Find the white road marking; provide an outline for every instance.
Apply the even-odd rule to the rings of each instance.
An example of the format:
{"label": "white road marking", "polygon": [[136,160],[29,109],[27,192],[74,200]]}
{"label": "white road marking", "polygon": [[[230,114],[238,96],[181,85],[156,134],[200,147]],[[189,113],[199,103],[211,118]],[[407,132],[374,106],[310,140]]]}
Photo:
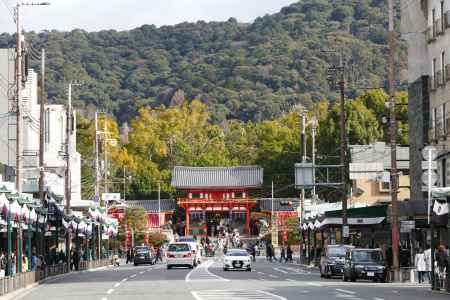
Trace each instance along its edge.
{"label": "white road marking", "polygon": [[109,289],[106,293],[106,294],[110,294],[114,292],[114,289]]}
{"label": "white road marking", "polygon": [[113,286],[116,288],[120,286],[120,283],[117,283]]}
{"label": "white road marking", "polygon": [[278,268],[274,268],[274,270],[275,270],[282,273],[286,274],[290,273],[286,271]]}
{"label": "white road marking", "polygon": [[393,290],[392,292],[397,294],[398,292],[399,291]]}
{"label": "white road marking", "polygon": [[373,300],[385,300],[382,298],[374,297]]}
{"label": "white road marking", "polygon": [[311,286],[320,287],[323,285],[319,283],[310,282],[306,282],[306,284]]}
{"label": "white road marking", "polygon": [[248,300],[252,300],[256,299],[261,300],[286,300],[286,298],[276,295],[266,291],[256,290],[258,291],[238,290],[205,290],[203,291],[192,291],[191,293],[196,300],[227,300],[231,299]]}
{"label": "white road marking", "polygon": [[297,282],[295,280],[288,278],[285,280],[291,282]]}
{"label": "white road marking", "polygon": [[106,299],[108,298],[104,297],[100,300],[108,300]]}
{"label": "white road marking", "polygon": [[139,272],[139,274],[144,274],[145,272],[146,271],[143,271]]}
{"label": "white road marking", "polygon": [[130,276],[130,278],[134,278],[138,275],[136,274],[134,274]]}
{"label": "white road marking", "polygon": [[230,280],[211,273],[208,269],[210,267],[214,264],[214,261],[208,261],[203,263],[199,266],[188,273],[185,278],[185,282],[198,281],[226,281],[226,282],[230,281]]}
{"label": "white road marking", "polygon": [[280,277],[272,274],[270,274],[269,277],[274,278],[278,278]]}
{"label": "white road marking", "polygon": [[125,278],[121,280],[122,283],[127,281],[128,279],[129,278]]}
{"label": "white road marking", "polygon": [[356,292],[342,289],[336,289],[336,291],[349,294],[353,295],[357,293]]}

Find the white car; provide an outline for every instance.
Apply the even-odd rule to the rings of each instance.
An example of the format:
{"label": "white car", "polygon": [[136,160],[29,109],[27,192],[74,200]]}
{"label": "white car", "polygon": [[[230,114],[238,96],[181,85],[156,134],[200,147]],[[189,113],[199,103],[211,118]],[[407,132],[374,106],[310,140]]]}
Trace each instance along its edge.
{"label": "white car", "polygon": [[223,270],[226,271],[233,269],[234,270],[242,270],[251,271],[251,264],[252,266],[251,258],[249,254],[246,250],[238,249],[229,249],[225,255],[223,261]]}
{"label": "white car", "polygon": [[176,243],[171,243],[168,248],[166,255],[167,259],[166,258],[167,264],[167,269],[171,269],[173,267],[183,267],[194,268],[197,264],[195,256],[192,251],[191,245],[188,243],[178,242]]}
{"label": "white car", "polygon": [[202,259],[201,251],[201,247],[200,246],[194,238],[190,237],[180,237],[177,241],[177,242],[188,243],[191,247],[194,256],[195,256],[197,265],[198,264],[200,264]]}

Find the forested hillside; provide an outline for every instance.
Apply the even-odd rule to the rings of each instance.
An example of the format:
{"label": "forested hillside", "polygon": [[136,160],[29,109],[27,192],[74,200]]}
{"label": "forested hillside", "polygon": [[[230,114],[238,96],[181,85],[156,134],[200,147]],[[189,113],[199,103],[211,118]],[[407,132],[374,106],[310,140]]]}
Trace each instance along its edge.
{"label": "forested hillside", "polygon": [[[65,98],[65,83],[71,80],[83,81],[84,85],[75,91],[76,105],[80,108],[100,107],[114,113],[120,123],[126,121],[137,115],[140,107],[146,106],[157,107],[161,105],[171,106],[198,99],[208,107],[212,121],[217,123],[225,119],[258,120],[275,118],[299,103],[308,107],[325,97],[332,101],[337,93],[329,88],[326,75],[329,64],[336,61],[336,54],[323,51],[333,49],[342,50],[349,65],[359,72],[351,72],[353,83],[349,85],[349,95],[354,96],[360,92],[357,88],[384,87],[386,79],[386,47],[385,28],[387,16],[385,0],[334,1],[326,0],[301,0],[275,14],[261,17],[250,24],[241,24],[232,18],[225,22],[210,22],[184,23],[174,26],[156,27],[148,24],[130,31],[117,32],[113,30],[90,33],[82,30],[68,32],[48,31],[40,33],[27,33],[27,39],[34,49],[46,48],[48,56],[48,94],[51,101],[60,102]],[[3,33],[0,37],[0,48],[14,45],[13,36]],[[400,43],[399,52],[399,67],[405,64],[405,47]]]}

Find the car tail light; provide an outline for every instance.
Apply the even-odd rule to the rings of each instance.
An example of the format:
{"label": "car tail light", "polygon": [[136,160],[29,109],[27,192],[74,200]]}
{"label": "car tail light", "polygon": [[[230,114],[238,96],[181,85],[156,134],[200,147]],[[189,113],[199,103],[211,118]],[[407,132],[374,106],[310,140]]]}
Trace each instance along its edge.
{"label": "car tail light", "polygon": [[188,254],[183,255],[183,257],[190,257],[193,255],[190,253],[186,253]]}
{"label": "car tail light", "polygon": [[171,258],[175,258],[175,255],[171,253],[167,253],[167,257]]}

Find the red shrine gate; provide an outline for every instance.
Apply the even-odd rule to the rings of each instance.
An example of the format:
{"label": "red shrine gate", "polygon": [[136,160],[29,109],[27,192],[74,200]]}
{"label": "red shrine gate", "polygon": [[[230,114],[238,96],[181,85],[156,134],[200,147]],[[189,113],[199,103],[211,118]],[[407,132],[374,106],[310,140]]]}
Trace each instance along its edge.
{"label": "red shrine gate", "polygon": [[250,234],[250,215],[251,209],[257,205],[256,200],[250,198],[249,191],[253,189],[257,189],[262,186],[263,178],[263,169],[257,166],[244,166],[227,168],[223,167],[175,167],[172,174],[172,186],[183,192],[186,196],[178,198],[178,205],[182,207],[186,210],[186,215],[185,234],[202,236],[207,235],[215,235],[220,226],[230,226],[233,228],[239,228]]}

